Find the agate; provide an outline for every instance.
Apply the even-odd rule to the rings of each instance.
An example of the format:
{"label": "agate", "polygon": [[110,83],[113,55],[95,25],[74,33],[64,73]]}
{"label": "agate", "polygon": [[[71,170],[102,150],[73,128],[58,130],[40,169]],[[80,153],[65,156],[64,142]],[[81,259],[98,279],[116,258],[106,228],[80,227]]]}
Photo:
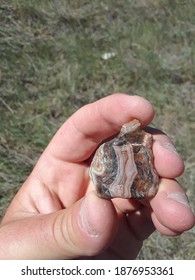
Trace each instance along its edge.
{"label": "agate", "polygon": [[139,199],[150,198],[154,196],[158,189],[158,182],[159,180],[158,175],[154,167],[154,159],[152,149],[153,139],[152,135],[143,130],[139,121],[135,119],[130,122],[123,125],[119,133],[112,139],[102,143],[96,151],[90,167],[90,177],[99,196],[103,198],[110,199],[118,197],[123,198]]}

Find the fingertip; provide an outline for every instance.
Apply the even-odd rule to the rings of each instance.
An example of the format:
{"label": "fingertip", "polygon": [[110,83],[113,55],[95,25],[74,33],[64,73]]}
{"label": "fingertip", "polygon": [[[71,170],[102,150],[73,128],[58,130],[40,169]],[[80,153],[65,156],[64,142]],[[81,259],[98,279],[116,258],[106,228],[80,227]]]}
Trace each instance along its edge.
{"label": "fingertip", "polygon": [[[79,214],[79,218],[80,224],[83,230],[88,234],[93,237],[98,237],[104,234],[104,227],[112,228],[116,218],[116,212],[114,209],[112,202],[109,200],[104,199],[100,198],[96,195],[95,191],[90,191],[83,201],[80,210]],[[103,220],[105,220],[104,224]]]}
{"label": "fingertip", "polygon": [[183,174],[185,168],[184,163],[182,159],[172,144],[167,142],[161,142],[157,140],[155,140],[153,146],[154,160],[154,164],[156,169],[158,173],[161,177],[170,178],[175,178]]}
{"label": "fingertip", "polygon": [[124,106],[128,106],[128,107],[133,113],[135,118],[136,118],[141,122],[142,126],[145,126],[149,124],[153,120],[155,113],[154,107],[152,105],[148,100],[138,95],[131,95],[133,96],[128,96],[128,100],[121,104]]}
{"label": "fingertip", "polygon": [[82,202],[78,216],[78,223],[82,233],[84,237],[84,247],[83,255],[95,255],[99,253],[104,249],[108,247],[112,241],[117,231],[118,225],[117,215],[114,207],[111,201],[99,198],[93,190],[87,196]]}
{"label": "fingertip", "polygon": [[164,234],[171,235],[181,233],[190,229],[194,226],[195,222],[195,218],[194,214],[189,205],[187,197],[180,185],[174,180],[163,179],[160,182],[159,190],[157,194],[151,201],[151,206],[153,210],[153,220],[156,226],[159,231]]}
{"label": "fingertip", "polygon": [[154,109],[152,105],[149,101],[142,97],[137,95],[130,95],[123,93],[115,93],[100,100],[101,104],[100,109],[105,117],[109,111],[110,107],[111,106],[116,109],[113,112],[112,116],[114,120],[117,116],[117,118],[115,122],[119,127],[120,128],[124,123],[129,121],[135,118],[139,120],[141,122],[142,126],[146,126],[147,125],[151,122],[154,117],[155,113]]}

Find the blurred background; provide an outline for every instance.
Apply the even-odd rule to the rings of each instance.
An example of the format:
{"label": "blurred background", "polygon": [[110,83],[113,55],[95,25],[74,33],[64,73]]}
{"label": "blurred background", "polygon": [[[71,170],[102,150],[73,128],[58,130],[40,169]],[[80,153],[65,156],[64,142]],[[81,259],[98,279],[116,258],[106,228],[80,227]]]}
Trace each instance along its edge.
{"label": "blurred background", "polygon": [[[144,97],[152,103],[156,111],[156,115],[153,125],[165,131],[173,141],[184,159],[186,168],[183,176],[178,179],[185,189],[193,209],[195,204],[195,113],[194,109],[195,101],[195,0],[139,0],[106,0],[102,1],[94,0],[47,0],[0,0],[0,216],[2,216],[12,198],[33,168],[38,158],[56,131],[65,120],[80,107],[112,93],[123,92],[132,95],[136,94]],[[170,238],[163,236],[156,232],[146,241],[138,259],[195,259],[195,228],[178,237]]]}

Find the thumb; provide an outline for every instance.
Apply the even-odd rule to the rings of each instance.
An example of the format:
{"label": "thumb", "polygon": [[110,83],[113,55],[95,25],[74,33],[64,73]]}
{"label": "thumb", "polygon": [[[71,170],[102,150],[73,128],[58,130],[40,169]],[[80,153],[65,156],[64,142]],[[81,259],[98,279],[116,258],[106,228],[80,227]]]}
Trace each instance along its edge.
{"label": "thumb", "polygon": [[94,192],[90,192],[86,197],[80,200],[67,209],[44,215],[38,215],[14,221],[3,225],[0,229],[0,258],[5,259],[71,259],[80,257],[97,255],[109,246],[115,235],[118,227],[116,211],[111,201],[98,198]]}
{"label": "thumb", "polygon": [[64,230],[63,234],[65,242],[64,244],[65,246],[64,251],[66,252],[67,258],[72,258],[84,256],[93,256],[98,254],[108,247],[112,242],[118,228],[117,215],[114,207],[111,201],[105,200],[100,198],[96,196],[95,192],[91,192],[82,200],[77,203],[67,211],[66,215],[63,216],[64,222]]}

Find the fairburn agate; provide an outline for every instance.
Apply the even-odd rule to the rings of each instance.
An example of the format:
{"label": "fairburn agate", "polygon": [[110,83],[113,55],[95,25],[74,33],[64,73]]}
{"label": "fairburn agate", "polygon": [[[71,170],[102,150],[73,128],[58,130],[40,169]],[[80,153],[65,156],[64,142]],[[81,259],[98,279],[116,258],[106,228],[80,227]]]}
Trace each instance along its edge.
{"label": "fairburn agate", "polygon": [[142,199],[146,198],[147,199],[153,197],[156,193],[158,189],[158,183],[159,179],[153,163],[153,156],[152,149],[153,139],[152,135],[141,129],[140,122],[135,119],[130,122],[123,125],[120,132],[112,139],[100,145],[95,154],[90,167],[90,176],[97,192],[99,196],[108,199],[119,197],[123,198]]}

